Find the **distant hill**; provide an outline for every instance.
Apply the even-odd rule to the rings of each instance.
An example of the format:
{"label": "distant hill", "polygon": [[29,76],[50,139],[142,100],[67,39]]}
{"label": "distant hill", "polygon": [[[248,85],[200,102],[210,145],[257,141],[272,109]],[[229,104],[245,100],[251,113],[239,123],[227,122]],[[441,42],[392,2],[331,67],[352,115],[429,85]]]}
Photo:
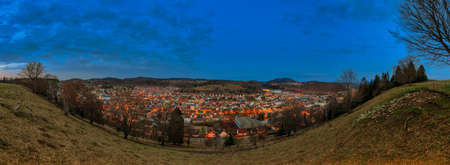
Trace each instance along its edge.
{"label": "distant hill", "polygon": [[307,82],[302,82],[300,86],[300,90],[301,92],[314,93],[320,93],[335,92],[347,90],[343,84],[334,82],[323,82],[313,81],[309,81]]}
{"label": "distant hill", "polygon": [[165,86],[186,87],[193,87],[198,86],[211,81],[220,81],[218,80],[194,79],[186,78],[177,78],[163,79],[155,78],[141,77],[138,77],[134,78],[127,78],[123,79],[113,78],[100,78],[84,80],[86,82],[91,84],[100,85],[125,85],[146,86]]}
{"label": "distant hill", "polygon": [[169,86],[181,88],[182,91],[189,92],[220,93],[254,93],[261,92],[263,88],[276,89],[280,89],[288,91],[316,93],[324,93],[335,92],[344,90],[344,87],[340,83],[318,82],[298,82],[289,78],[279,78],[267,82],[253,81],[244,81],[222,80],[195,79],[185,78],[173,78],[165,79],[141,77],[129,78],[123,79],[113,78],[109,78],[82,80],[85,82],[94,85],[112,86],[117,85],[130,86],[154,86],[167,87]]}
{"label": "distant hill", "polygon": [[[149,146],[125,140],[112,129],[98,125],[91,125],[80,119],[64,115],[63,111],[40,97],[29,92],[29,90],[17,85],[0,84],[0,164],[385,164],[448,164],[450,160],[450,133],[450,81],[431,81],[423,83],[409,84],[386,91],[373,99],[354,109],[352,113],[343,115],[332,121],[317,127],[308,129],[302,134],[274,144],[267,145],[253,150],[228,153],[206,154],[199,152],[184,152],[171,148],[166,148],[159,146]],[[22,99],[31,110],[24,109],[13,112],[14,108]]]}
{"label": "distant hill", "polygon": [[320,82],[316,81],[302,82],[297,82],[293,83],[292,81],[278,81],[281,82],[285,82],[283,83],[270,83],[268,82],[263,85],[264,88],[277,89],[281,89],[281,90],[297,92],[307,93],[320,94],[324,94],[333,93],[345,90],[345,86],[339,83],[331,82]]}
{"label": "distant hill", "polygon": [[113,86],[117,85],[128,86],[148,86],[171,87],[177,87],[186,92],[199,92],[212,93],[216,92],[235,93],[254,93],[262,91],[262,83],[254,81],[243,81],[221,80],[193,79],[187,78],[176,78],[162,79],[154,78],[138,77],[136,78],[117,79],[113,78],[95,79],[83,80],[87,83],[94,85]]}
{"label": "distant hill", "polygon": [[278,79],[271,80],[266,83],[294,83],[298,82],[290,78],[276,78]]}

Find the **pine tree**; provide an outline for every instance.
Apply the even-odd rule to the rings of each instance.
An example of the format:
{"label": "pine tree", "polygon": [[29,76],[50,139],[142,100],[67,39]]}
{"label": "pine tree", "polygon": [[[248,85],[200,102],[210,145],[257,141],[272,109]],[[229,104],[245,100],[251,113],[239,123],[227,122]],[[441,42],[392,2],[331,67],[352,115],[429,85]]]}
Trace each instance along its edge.
{"label": "pine tree", "polygon": [[365,79],[367,78],[363,77],[360,84],[358,92],[358,99],[359,103],[362,103],[366,101],[370,98],[369,87],[369,82]]}
{"label": "pine tree", "polygon": [[380,78],[378,75],[376,75],[374,80],[373,81],[371,85],[372,91],[371,96],[373,97],[377,96],[380,92],[381,79]]}
{"label": "pine tree", "polygon": [[393,74],[391,81],[394,86],[399,86],[405,84],[406,84],[408,79],[404,73],[403,68],[399,65],[395,68],[394,75]]}
{"label": "pine tree", "polygon": [[183,143],[184,133],[184,120],[182,116],[181,116],[182,114],[178,107],[171,113],[171,114],[169,122],[169,133],[168,131],[169,141],[172,142],[174,144],[181,144]]}
{"label": "pine tree", "polygon": [[417,82],[421,82],[426,81],[428,80],[425,69],[423,65],[419,65],[421,66],[418,68],[417,75]]}
{"label": "pine tree", "polygon": [[407,77],[407,83],[412,83],[417,81],[417,73],[416,68],[413,61],[410,61],[404,70],[405,73]]}
{"label": "pine tree", "polygon": [[382,73],[382,81],[381,79],[382,83],[382,90],[386,90],[391,88],[391,85],[389,72],[385,72],[387,73]]}
{"label": "pine tree", "polygon": [[337,103],[336,97],[330,97],[324,111],[326,121],[327,120],[331,120],[335,118],[336,111],[338,106],[338,101]]}

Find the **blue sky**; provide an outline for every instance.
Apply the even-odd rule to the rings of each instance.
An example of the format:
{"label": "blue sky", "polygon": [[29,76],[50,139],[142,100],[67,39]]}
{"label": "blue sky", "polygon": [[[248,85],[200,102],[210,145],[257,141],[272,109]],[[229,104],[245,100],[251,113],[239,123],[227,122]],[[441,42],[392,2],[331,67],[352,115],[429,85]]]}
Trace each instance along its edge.
{"label": "blue sky", "polygon": [[[392,37],[389,31],[398,31],[395,21],[400,0],[263,0],[232,0],[222,1],[200,0],[155,0],[151,1],[89,0],[0,0],[0,74],[15,74],[27,61],[41,61],[47,66],[47,70],[63,79],[71,78],[116,77],[135,77],[139,76],[163,78],[176,77],[243,80],[268,80],[280,77],[288,77],[301,81],[317,80],[322,81],[335,81],[341,71],[351,67],[361,76],[372,76],[377,73],[391,71],[398,60],[408,55],[405,45]],[[430,77],[434,79],[450,79],[450,69],[446,67],[428,67]]]}

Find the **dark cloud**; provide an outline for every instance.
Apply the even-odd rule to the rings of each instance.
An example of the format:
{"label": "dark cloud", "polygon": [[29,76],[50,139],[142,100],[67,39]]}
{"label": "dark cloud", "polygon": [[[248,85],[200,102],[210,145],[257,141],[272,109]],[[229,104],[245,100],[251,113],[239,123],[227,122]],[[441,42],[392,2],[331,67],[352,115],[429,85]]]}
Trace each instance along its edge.
{"label": "dark cloud", "polygon": [[0,56],[7,61],[45,60],[57,63],[67,60],[78,63],[83,66],[106,64],[116,64],[139,60],[139,63],[145,63],[150,64],[152,59],[163,57],[174,60],[187,61],[199,52],[200,47],[208,44],[212,30],[207,18],[191,14],[190,9],[195,2],[189,0],[157,1],[141,1],[134,3],[123,3],[126,1],[112,1],[108,0],[96,1],[87,0],[65,1],[53,0],[31,1],[2,1],[3,9],[0,13],[0,18],[5,21],[0,22]]}
{"label": "dark cloud", "polygon": [[[315,1],[309,1],[306,4],[305,1],[295,1],[302,6],[308,6],[307,10],[303,10],[303,8],[297,11],[293,11],[285,13],[284,19],[288,22],[292,24],[300,26],[323,25],[336,25],[346,21],[381,21],[392,18],[392,15],[394,15],[397,7],[402,0],[319,0]],[[284,0],[288,2],[293,3],[295,2],[293,1]]]}

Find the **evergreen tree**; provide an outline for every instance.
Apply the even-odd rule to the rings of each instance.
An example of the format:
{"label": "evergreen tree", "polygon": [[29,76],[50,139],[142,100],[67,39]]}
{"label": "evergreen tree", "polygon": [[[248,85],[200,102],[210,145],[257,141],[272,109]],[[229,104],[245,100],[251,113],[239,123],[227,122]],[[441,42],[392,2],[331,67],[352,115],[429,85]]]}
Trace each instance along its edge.
{"label": "evergreen tree", "polygon": [[380,90],[385,90],[390,89],[392,85],[391,85],[389,72],[385,72],[387,73],[382,73],[382,81],[381,79],[382,83],[382,89]]}
{"label": "evergreen tree", "polygon": [[184,133],[184,120],[182,116],[181,116],[182,114],[178,107],[171,113],[171,115],[169,121],[169,130],[168,134],[169,138],[169,141],[176,145],[181,144],[183,143]]}
{"label": "evergreen tree", "polygon": [[411,59],[408,64],[404,70],[405,73],[407,77],[407,83],[412,83],[417,81],[417,73],[415,65],[413,61]]}
{"label": "evergreen tree", "polygon": [[423,65],[420,65],[419,69],[418,67],[417,76],[417,81],[420,82],[426,81],[428,80],[425,69]]}
{"label": "evergreen tree", "polygon": [[370,98],[369,95],[370,97],[369,90],[369,82],[365,79],[367,78],[363,77],[360,84],[358,91],[358,102],[361,103],[365,102],[366,101]]}
{"label": "evergreen tree", "polygon": [[325,112],[327,120],[331,120],[335,118],[336,111],[338,108],[338,103],[335,97],[331,97],[327,105],[325,110],[327,111]]}
{"label": "evergreen tree", "polygon": [[394,86],[399,86],[407,83],[408,78],[406,76],[403,71],[403,68],[399,65],[395,68],[394,75],[393,74],[391,81]]}
{"label": "evergreen tree", "polygon": [[380,86],[381,88],[381,80],[379,76],[380,75],[376,75],[374,80],[372,81],[371,88],[372,89],[371,92],[372,90],[371,96],[374,97],[378,95],[381,91]]}

